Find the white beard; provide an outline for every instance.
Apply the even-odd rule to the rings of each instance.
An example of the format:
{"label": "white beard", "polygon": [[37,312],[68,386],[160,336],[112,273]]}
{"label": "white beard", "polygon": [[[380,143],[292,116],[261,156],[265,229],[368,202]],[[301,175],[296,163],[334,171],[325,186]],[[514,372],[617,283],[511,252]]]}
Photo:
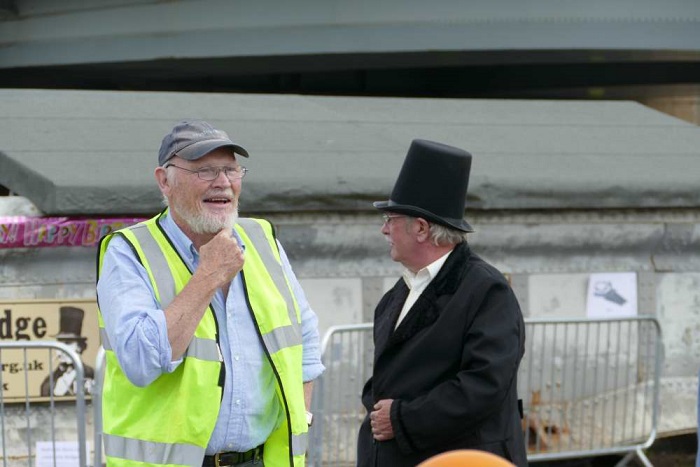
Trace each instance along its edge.
{"label": "white beard", "polygon": [[[170,202],[166,196],[163,197],[164,203],[167,206],[184,221],[195,234],[216,234],[224,229],[233,229],[238,219],[238,200],[234,198],[234,193],[232,189],[228,188],[223,190],[211,190],[207,192],[206,196],[213,197],[217,195],[226,196],[236,204],[233,212],[223,217],[212,215],[204,211],[200,211],[196,208],[192,208],[184,203]],[[170,179],[174,189],[178,187],[179,183],[178,179],[174,177]]]}
{"label": "white beard", "polygon": [[194,233],[199,234],[216,234],[222,230],[226,229],[231,230],[237,222],[238,218],[238,208],[232,213],[224,218],[209,215],[205,213],[193,213],[186,210],[180,209],[174,206],[171,206],[179,217],[183,219]]}

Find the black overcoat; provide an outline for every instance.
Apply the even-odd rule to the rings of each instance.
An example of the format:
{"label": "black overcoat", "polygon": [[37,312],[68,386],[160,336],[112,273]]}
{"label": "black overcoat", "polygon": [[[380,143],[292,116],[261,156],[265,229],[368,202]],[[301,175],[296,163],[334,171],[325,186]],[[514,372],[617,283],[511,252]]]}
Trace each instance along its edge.
{"label": "black overcoat", "polygon": [[458,449],[475,449],[492,452],[520,466],[527,465],[517,391],[517,371],[524,352],[524,324],[520,307],[503,274],[471,252],[466,242],[455,247],[437,275],[422,294],[395,331],[394,326],[409,291],[402,279],[380,300],[375,312],[374,331],[375,353],[373,375],[363,388],[362,401],[369,414],[377,400],[394,399],[391,409],[391,421],[395,436],[393,440],[378,442],[373,439],[368,415],[364,420],[359,433],[357,462],[359,467],[402,467],[413,466],[438,453]]}

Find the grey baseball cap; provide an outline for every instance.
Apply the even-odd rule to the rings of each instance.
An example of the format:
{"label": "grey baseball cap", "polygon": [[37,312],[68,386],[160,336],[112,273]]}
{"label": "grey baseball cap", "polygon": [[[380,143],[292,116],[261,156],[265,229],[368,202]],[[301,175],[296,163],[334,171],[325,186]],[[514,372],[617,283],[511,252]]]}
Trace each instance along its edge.
{"label": "grey baseball cap", "polygon": [[221,147],[231,147],[235,153],[249,158],[248,152],[241,146],[234,143],[224,131],[218,130],[205,121],[197,120],[189,120],[178,123],[163,139],[159,152],[158,162],[161,167],[176,155],[184,159],[192,161],[199,159],[214,150]]}

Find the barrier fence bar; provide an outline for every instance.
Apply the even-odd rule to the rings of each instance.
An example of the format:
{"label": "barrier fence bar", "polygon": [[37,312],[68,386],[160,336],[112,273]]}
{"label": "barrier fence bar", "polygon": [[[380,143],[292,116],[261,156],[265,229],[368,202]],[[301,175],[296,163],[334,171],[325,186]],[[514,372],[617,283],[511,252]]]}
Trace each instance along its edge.
{"label": "barrier fence bar", "polygon": [[94,458],[93,465],[99,467],[103,465],[102,455],[103,451],[102,397],[106,360],[106,354],[104,348],[100,346],[97,353],[95,371],[95,385],[93,393],[94,443]]}
{"label": "barrier fence bar", "polygon": [[[554,460],[616,454],[624,455],[619,465],[624,465],[635,457],[644,465],[652,466],[643,451],[651,446],[656,437],[662,340],[660,324],[653,316],[603,320],[560,320],[526,319],[526,353],[521,363],[519,375],[519,393],[524,403],[523,429],[530,461]],[[362,387],[372,373],[373,355],[372,323],[331,327],[323,337],[322,350],[326,371],[315,385],[312,407],[316,420],[311,428],[308,464],[313,467],[343,467],[355,465],[357,432],[365,413],[360,400]]]}
{"label": "barrier fence bar", "polygon": [[360,400],[362,387],[372,373],[374,347],[372,333],[373,327],[371,323],[356,325],[334,326],[328,329],[322,341],[322,357],[326,370],[323,376],[315,383],[312,404],[315,419],[310,431],[310,449],[308,453],[307,465],[311,467],[343,467],[355,465],[357,433],[365,412]]}
{"label": "barrier fence bar", "polygon": [[[0,372],[0,408],[2,447],[0,454],[3,467],[35,466],[37,453],[35,447],[36,441],[49,442],[50,460],[54,466],[65,460],[66,452],[62,450],[62,442],[76,443],[79,467],[87,467],[86,419],[85,396],[83,390],[77,390],[75,396],[65,397],[57,397],[53,395],[56,384],[53,363],[59,353],[69,357],[75,369],[75,384],[77,388],[84,388],[84,367],[79,354],[63,343],[55,341],[30,341],[14,342],[0,341],[0,363],[3,371]],[[37,364],[36,356],[43,352],[48,353],[49,395],[45,397],[36,397],[36,389],[30,385],[37,383],[30,380],[29,374]],[[13,372],[23,371],[23,388],[13,388],[13,393],[23,392],[23,397],[5,397],[5,371],[10,365]],[[60,429],[70,425],[70,418],[75,418],[75,431]],[[70,456],[76,454],[72,449]],[[15,385],[20,381],[15,379]]]}
{"label": "barrier fence bar", "polygon": [[[534,461],[616,454],[625,454],[622,465],[637,456],[644,465],[651,465],[642,451],[652,445],[656,436],[662,337],[658,321],[651,317],[635,317],[615,320],[526,320],[527,338],[535,345],[545,342],[550,349],[549,355],[526,354],[521,365],[519,392],[525,403],[524,433],[528,447],[528,459]],[[523,371],[530,374],[523,378]],[[545,384],[532,383],[539,380]]]}

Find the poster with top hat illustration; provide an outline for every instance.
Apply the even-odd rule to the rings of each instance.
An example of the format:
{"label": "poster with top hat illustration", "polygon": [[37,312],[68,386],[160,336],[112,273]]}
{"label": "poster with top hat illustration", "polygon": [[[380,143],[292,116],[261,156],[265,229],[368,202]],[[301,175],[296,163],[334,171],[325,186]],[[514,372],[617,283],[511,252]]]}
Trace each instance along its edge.
{"label": "poster with top hat illustration", "polygon": [[[72,352],[73,356],[55,347],[21,349],[5,348],[2,352],[0,383],[5,402],[23,402],[27,399],[74,399],[78,390],[90,397],[94,384],[94,365],[100,343],[96,301],[92,300],[29,300],[10,302],[0,301],[0,341],[23,343],[43,341],[58,342],[66,346]],[[72,357],[77,357],[83,369],[83,381],[79,381],[76,360]]]}

